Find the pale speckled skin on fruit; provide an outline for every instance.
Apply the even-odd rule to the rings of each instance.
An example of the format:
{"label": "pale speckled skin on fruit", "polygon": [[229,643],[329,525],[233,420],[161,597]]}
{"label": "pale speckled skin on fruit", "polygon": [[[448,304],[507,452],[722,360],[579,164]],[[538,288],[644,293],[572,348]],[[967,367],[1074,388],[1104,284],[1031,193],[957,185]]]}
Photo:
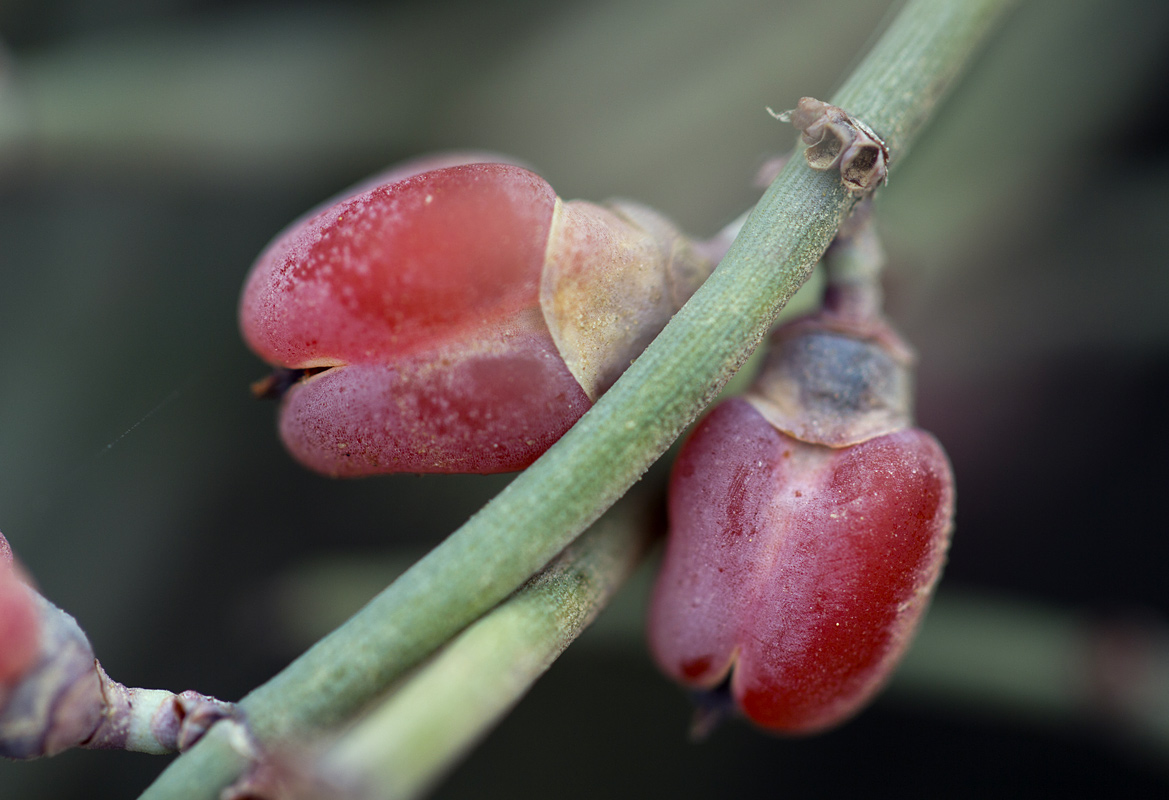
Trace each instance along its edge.
{"label": "pale speckled skin on fruit", "polygon": [[260,256],[249,275],[241,301],[240,319],[245,341],[265,360],[283,367],[301,368],[384,362],[387,357],[417,351],[532,307],[536,299],[555,196],[548,184],[526,170],[508,165],[474,164],[425,173],[363,192],[326,209],[282,235]]}
{"label": "pale speckled skin on fruit", "polygon": [[723,402],[701,422],[679,452],[670,483],[670,536],[650,615],[650,646],[663,670],[686,686],[711,690],[727,681],[737,707],[756,724],[777,732],[808,733],[838,724],[861,708],[885,682],[905,650],[939,577],[948,545],[954,507],[953,474],[943,449],[931,435],[911,426],[912,351],[872,308],[847,287],[833,286],[820,312],[777,329],[760,373],[746,396]]}
{"label": "pale speckled skin on fruit", "polygon": [[280,367],[311,371],[289,389],[283,400],[280,431],[287,448],[306,466],[329,475],[356,476],[397,472],[497,472],[523,469],[557,440],[628,366],[714,267],[668,221],[645,207],[619,202],[608,208],[578,201],[563,203],[537,175],[511,164],[476,162],[413,175],[408,168],[392,173],[396,183],[360,186],[291,226],[261,254],[245,286],[239,312],[245,340],[261,357]]}
{"label": "pale speckled skin on fruit", "polygon": [[[305,466],[330,475],[355,476],[396,472],[497,472],[522,468],[587,408],[579,387],[558,358],[538,309],[539,282],[556,196],[546,182],[523,168],[502,164],[468,164],[432,171],[361,191],[290,228],[261,255],[246,284],[241,303],[241,327],[250,346],[270,363],[291,368],[332,367],[293,386],[282,401],[280,428],[285,445]],[[540,367],[529,381],[515,379],[520,364]],[[494,448],[482,444],[484,431],[497,434]],[[544,409],[557,403],[554,416]]]}
{"label": "pale speckled skin on fruit", "polygon": [[297,459],[323,473],[342,477],[397,472],[486,473],[524,469],[555,441],[592,405],[555,350],[546,328],[537,317],[528,325],[517,324],[479,330],[473,339],[439,346],[383,364],[355,364],[326,371],[292,387],[283,400],[280,428],[283,441]]}
{"label": "pale speckled skin on fruit", "polygon": [[682,685],[711,690],[730,677],[730,690],[740,710],[756,724],[776,732],[809,733],[838,724],[861,708],[884,683],[907,646],[941,572],[948,543],[954,501],[952,473],[943,450],[930,434],[911,428],[880,436],[850,447],[833,448],[801,442],[775,429],[747,401],[736,397],[718,406],[694,431],[676,461],[670,485],[670,539],[654,593],[649,622],[650,647],[661,668]]}

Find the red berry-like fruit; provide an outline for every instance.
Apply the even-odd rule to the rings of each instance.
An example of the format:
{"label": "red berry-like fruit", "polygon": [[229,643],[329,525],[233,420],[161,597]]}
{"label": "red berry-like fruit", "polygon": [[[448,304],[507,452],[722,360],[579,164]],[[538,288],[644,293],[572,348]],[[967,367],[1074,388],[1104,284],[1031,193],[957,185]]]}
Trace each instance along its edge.
{"label": "red berry-like fruit", "polygon": [[825,315],[781,329],[768,363],[749,396],[723,402],[698,425],[679,454],[670,483],[670,537],[650,612],[649,639],[657,663],[675,680],[698,691],[727,687],[741,713],[759,726],[776,732],[805,733],[832,727],[855,713],[880,689],[905,651],[939,577],[948,544],[954,501],[952,472],[944,451],[930,434],[909,426],[907,352],[889,329],[877,324],[862,330]]}
{"label": "red berry-like fruit", "polygon": [[6,538],[0,533],[0,708],[2,708],[7,688],[19,681],[35,662],[39,651],[40,628],[35,601],[32,592],[22,580]]}
{"label": "red berry-like fruit", "polygon": [[366,187],[293,225],[270,245],[254,266],[243,292],[240,316],[244,338],[261,357],[280,368],[296,371],[297,380],[284,396],[279,430],[287,447],[305,465],[327,474],[352,476],[394,472],[499,472],[524,468],[560,437],[629,364],[708,274],[713,266],[658,214],[634,204],[599,205],[561,201],[545,180],[511,163],[474,163],[396,174],[388,182]]}

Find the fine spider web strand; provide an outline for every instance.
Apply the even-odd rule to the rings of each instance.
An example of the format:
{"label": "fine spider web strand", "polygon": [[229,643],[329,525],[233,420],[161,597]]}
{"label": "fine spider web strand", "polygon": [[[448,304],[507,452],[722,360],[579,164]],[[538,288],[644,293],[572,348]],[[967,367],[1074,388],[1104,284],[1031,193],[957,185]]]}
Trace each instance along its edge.
{"label": "fine spider web strand", "polygon": [[[80,461],[53,483],[51,490],[36,494],[26,506],[23,516],[28,527],[38,527],[35,522],[44,523],[50,509],[61,499],[75,496],[82,485],[106,456],[121,445],[124,440],[163,411],[170,408],[180,399],[187,395],[196,385],[205,384],[212,374],[211,367],[204,367],[193,372],[119,434],[87,457],[82,456]],[[24,526],[16,524],[11,529],[16,530]]]}
{"label": "fine spider web strand", "polygon": [[205,385],[212,376],[214,369],[210,364],[192,371],[168,393],[141,415],[128,427],[93,454],[87,463],[82,466],[82,470],[91,468],[116,448],[128,437],[135,432],[149,420],[153,419],[164,410],[170,408],[180,399],[184,397],[196,386]]}
{"label": "fine spider web strand", "polygon": [[105,456],[144,423],[165,408],[171,405],[189,389],[195,378],[188,378],[139,418],[119,435],[108,443],[96,453],[93,459],[95,461]]}

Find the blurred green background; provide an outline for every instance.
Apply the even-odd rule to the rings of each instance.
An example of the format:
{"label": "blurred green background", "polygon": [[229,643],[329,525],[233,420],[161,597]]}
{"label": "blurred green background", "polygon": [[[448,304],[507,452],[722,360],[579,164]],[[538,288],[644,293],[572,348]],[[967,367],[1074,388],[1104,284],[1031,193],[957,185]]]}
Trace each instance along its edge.
{"label": "blurred green background", "polygon": [[[708,237],[754,202],[753,173],[796,138],[763,109],[791,107],[802,94],[828,98],[885,20],[889,5],[861,0],[468,2],[216,2],[212,0],[3,0],[0,12],[0,289],[0,527],[50,598],[80,619],[109,674],[128,684],[198,690],[234,700],[284,666],[342,606],[368,595],[392,566],[440,541],[504,485],[508,476],[324,480],[295,466],[275,438],[273,405],[251,401],[247,385],[265,369],[238,341],[235,303],[250,261],[285,224],[324,198],[396,160],[448,147],[491,149],[527,160],[566,198],[632,197],[658,207],[694,234]],[[1169,6],[1159,0],[1038,0],[1021,4],[876,201],[890,256],[888,310],[920,352],[918,417],[950,450],[959,480],[958,530],[931,637],[1004,658],[1002,669],[1039,693],[1067,677],[1010,657],[996,631],[1018,627],[1018,643],[1036,642],[1047,621],[1072,637],[1105,619],[1133,623],[1154,656],[1169,607],[1164,487],[1169,481],[1169,273],[1164,243],[1169,157],[1163,143],[1169,82]],[[1143,796],[1165,792],[1169,748],[1110,718],[1091,697],[1039,702],[929,687],[927,660],[852,724],[814,740],[777,740],[732,723],[699,746],[685,741],[688,701],[655,672],[640,643],[637,585],[554,668],[482,748],[440,788],[437,797],[831,796],[912,797],[1082,793]],[[162,759],[134,754],[76,752],[33,764],[0,763],[0,798],[133,797],[164,766]],[[1165,688],[1143,707],[1164,730]],[[952,609],[983,609],[986,631]],[[1100,664],[1075,662],[1066,671],[1096,676]]]}

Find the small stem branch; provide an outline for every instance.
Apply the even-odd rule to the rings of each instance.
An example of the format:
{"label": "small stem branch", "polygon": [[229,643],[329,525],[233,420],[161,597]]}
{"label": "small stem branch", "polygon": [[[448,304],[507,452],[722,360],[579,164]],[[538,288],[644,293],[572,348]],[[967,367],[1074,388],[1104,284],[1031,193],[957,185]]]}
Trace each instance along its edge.
{"label": "small stem branch", "polygon": [[[111,679],[94,656],[92,646],[74,618],[41,596],[33,587],[22,583],[17,587],[34,613],[38,647],[34,657],[17,675],[8,675],[0,684],[0,756],[19,759],[51,756],[70,748],[114,749],[157,754],[180,752],[196,742],[214,723],[228,718],[241,728],[234,706],[190,690],[179,694],[168,691],[128,687]],[[12,612],[11,607],[0,609],[0,616]]]}
{"label": "small stem branch", "polygon": [[[561,440],[473,518],[342,626],[240,702],[259,741],[269,742],[342,721],[392,681],[509,594],[573,540],[623,494],[702,411],[761,341],[780,310],[803,284],[856,200],[842,188],[839,174],[813,172],[801,159],[793,159],[763,196],[718,269],[623,376]],[[833,102],[863,119],[889,141],[893,165],[917,135],[948,86],[968,62],[1010,0],[916,0],[907,5]],[[211,735],[168,768],[144,797],[213,798],[223,785],[215,782],[231,770],[213,762],[230,756]]]}
{"label": "small stem branch", "polygon": [[650,515],[632,508],[636,501],[628,500],[619,504],[541,573],[508,600],[460,634],[429,663],[331,748],[320,766],[325,777],[334,776],[343,785],[358,781],[375,796],[383,798],[414,798],[427,790],[511,709],[560,654],[587,627],[635,567],[648,546],[653,526]]}
{"label": "small stem branch", "polygon": [[82,746],[88,749],[116,749],[160,755],[181,752],[200,739],[213,724],[222,720],[235,720],[235,710],[230,704],[190,690],[177,694],[169,691],[129,687],[111,680],[98,665],[105,704],[103,719],[93,737]]}
{"label": "small stem branch", "polygon": [[833,309],[835,313],[857,320],[874,320],[881,317],[883,309],[883,293],[881,285],[881,273],[885,264],[885,254],[871,214],[871,202],[861,204],[840,231],[824,257],[824,264],[827,275],[827,291],[824,305]]}

